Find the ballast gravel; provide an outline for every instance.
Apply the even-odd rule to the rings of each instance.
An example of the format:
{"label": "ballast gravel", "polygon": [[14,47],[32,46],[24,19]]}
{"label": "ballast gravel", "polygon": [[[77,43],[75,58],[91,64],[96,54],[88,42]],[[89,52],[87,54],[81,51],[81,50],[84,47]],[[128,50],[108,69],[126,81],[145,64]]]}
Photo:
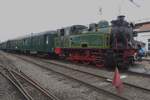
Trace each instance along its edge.
{"label": "ballast gravel", "polygon": [[8,58],[11,59],[13,63],[18,69],[26,74],[39,83],[44,87],[49,90],[54,92],[56,96],[62,100],[117,100],[114,98],[112,98],[106,95],[99,93],[95,92],[97,91],[92,90],[84,85],[69,79],[59,75],[59,74],[54,73],[38,67],[34,65],[30,64],[19,59],[10,55],[6,55],[10,57]]}

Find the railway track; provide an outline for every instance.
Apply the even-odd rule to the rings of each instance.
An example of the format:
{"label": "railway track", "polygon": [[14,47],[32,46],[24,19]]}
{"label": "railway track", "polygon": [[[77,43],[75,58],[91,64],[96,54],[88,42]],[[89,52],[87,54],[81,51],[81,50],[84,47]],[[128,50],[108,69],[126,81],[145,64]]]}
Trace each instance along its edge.
{"label": "railway track", "polygon": [[141,76],[149,78],[150,76],[150,72],[148,73],[142,73],[131,71],[129,71],[125,72],[129,75],[134,75]]}
{"label": "railway track", "polygon": [[[57,66],[66,68],[72,70],[87,74],[92,75],[96,77],[100,77],[104,79],[110,79],[108,77],[96,74],[93,74],[93,73],[86,70],[82,70],[74,67],[70,67],[63,64],[60,64],[63,62],[59,63],[57,62],[59,61],[52,60],[38,59],[40,58],[33,57],[33,59],[36,59],[38,61],[43,61],[41,62],[52,64]],[[128,74],[131,75],[135,75],[149,78],[150,76],[150,74],[145,73],[141,73],[130,71],[125,71],[127,72],[123,72]],[[124,82],[124,84],[130,85],[134,87],[137,87],[136,85],[127,83],[128,82]],[[24,60],[25,60],[25,59],[19,56],[16,57],[18,57]],[[150,89],[144,88],[142,88],[149,91]],[[143,87],[138,87],[140,88],[141,88]],[[81,65],[76,65],[79,66]],[[82,65],[81,67],[83,67]]]}
{"label": "railway track", "polygon": [[29,100],[33,100],[31,96],[28,94],[26,90],[23,89],[25,88],[20,87],[23,85],[19,86],[21,84],[18,83],[17,85],[17,83],[12,75],[10,73],[10,77],[8,74],[7,76],[8,72],[7,74],[5,73],[1,70],[0,73],[2,75],[12,83],[19,91],[20,93],[21,91],[21,93],[24,97],[24,99]]}
{"label": "railway track", "polygon": [[[102,76],[98,75],[84,71],[79,69],[68,67],[67,66],[58,64],[53,62],[54,63],[48,64],[49,63],[40,59],[36,59],[36,61],[34,61],[30,59],[23,57],[15,55],[17,57],[25,61],[35,65],[46,69],[47,70],[49,70],[57,73],[72,79],[87,85],[87,86],[91,87],[96,90],[99,91],[103,92],[110,95],[114,97],[117,97],[122,100],[129,100],[135,97],[132,97],[132,93],[130,96],[128,93],[124,95],[119,95],[114,92],[110,91],[106,89],[93,84],[94,83],[98,81],[99,80],[103,81],[102,85],[103,84],[107,84],[106,87],[108,84],[108,88],[111,84],[111,82],[106,80],[109,78]],[[130,88],[133,88],[134,90],[141,91],[146,94],[150,94],[150,90],[146,88],[140,87],[132,84],[126,83],[124,83],[124,86],[128,88],[130,92]],[[54,68],[53,66],[52,68],[52,64],[56,67]],[[42,62],[40,61],[45,62],[43,63],[39,63]],[[49,67],[47,66],[51,65],[51,67]],[[46,63],[45,65],[44,63]],[[148,98],[147,100],[149,100]]]}
{"label": "railway track", "polygon": [[[49,63],[60,66],[67,67],[67,66],[62,65],[57,63],[58,61],[55,62],[55,60],[51,60],[53,61],[49,60],[49,58],[46,57],[46,59],[44,55],[44,57],[38,56],[38,57],[37,59],[37,56],[35,56],[27,55],[30,57],[34,59],[35,59],[39,60],[40,57],[40,60],[41,60],[46,63]],[[146,72],[142,73],[134,71],[126,70],[128,71],[123,71],[123,73],[126,73],[130,75],[136,75],[145,77],[149,78],[150,76],[150,70]],[[59,60],[59,62],[64,63],[64,62],[70,64],[72,64],[70,62],[63,60]],[[77,64],[73,63],[78,66],[82,66],[83,68],[83,64]],[[87,66],[90,67],[94,67],[91,65],[84,65],[87,67]],[[150,61],[150,59],[144,59],[142,60],[149,61]],[[102,69],[100,70],[104,70],[106,69]],[[48,61],[46,61],[47,59],[48,59]],[[23,54],[22,56],[24,56]],[[76,68],[75,70],[77,70]],[[85,70],[84,72],[86,72]],[[132,67],[132,66],[131,65],[131,67]],[[68,68],[69,68],[70,67],[68,67]],[[97,69],[98,69],[98,68],[97,67]],[[80,71],[81,71],[81,70],[80,69]],[[89,72],[89,74],[90,74],[90,73]]]}
{"label": "railway track", "polygon": [[[104,79],[106,79],[106,80],[110,78],[101,75],[94,74],[88,71],[85,71],[85,70],[84,71],[79,69],[81,69],[73,68],[73,67],[69,67],[62,64],[61,64],[54,61],[46,61],[46,60],[42,60],[43,62],[45,62],[45,63],[50,63],[61,67],[64,67],[72,70],[78,71],[83,73],[86,73],[95,76],[95,77],[100,77]],[[147,73],[138,73],[138,72],[128,71],[124,73],[127,73],[128,75],[137,75],[138,76],[146,77],[149,78],[150,77],[150,74],[147,74]],[[139,87],[140,86],[134,85],[134,84],[130,84],[130,83],[124,82],[124,84],[129,86],[145,90],[150,92],[150,89],[147,89],[147,87],[143,88],[143,87]],[[111,80],[111,79],[110,79]],[[111,82],[111,81],[110,82]]]}
{"label": "railway track", "polygon": [[[134,71],[126,70],[128,71],[123,71],[123,73],[126,73],[130,75],[136,75],[146,77],[148,77],[149,79],[150,75],[150,70],[146,72],[142,73]],[[51,60],[53,61],[49,60],[50,59],[48,58],[46,58],[38,56],[38,57],[42,59],[39,60],[44,59],[41,61],[48,63],[55,64],[53,65],[58,65],[66,67],[66,66],[56,63],[57,61],[58,63],[58,59],[55,63],[55,60]],[[66,63],[71,64],[71,63],[65,60],[59,60],[59,62],[64,63],[65,62]],[[35,56],[27,55],[30,57],[34,59],[38,59],[37,60],[39,59]],[[77,64],[73,63],[78,66],[82,66],[82,68],[84,64]],[[87,68],[87,66],[92,68],[94,66],[90,65],[85,65]],[[150,59],[142,59],[146,61],[150,61]],[[106,69],[102,69],[100,70],[104,70]],[[47,59],[48,59],[48,61],[46,61]],[[24,56],[24,55],[23,54],[23,56]],[[132,67],[132,66],[131,65],[131,67]],[[97,69],[98,69],[98,68],[97,67]]]}
{"label": "railway track", "polygon": [[40,84],[33,80],[22,72],[18,72],[14,70],[12,70],[9,66],[9,69],[7,65],[7,67],[2,65],[0,65],[0,74],[2,75],[12,83],[20,92],[24,97],[27,100],[60,100],[62,99],[58,99],[52,92],[48,91],[41,86]]}
{"label": "railway track", "polygon": [[[141,76],[149,78],[150,76],[150,70],[148,70],[144,72],[139,72],[127,70],[125,71],[123,70],[122,72],[120,69],[120,72],[125,73],[129,75],[134,75]],[[63,65],[57,63],[57,62],[64,63],[64,61],[59,60],[61,61],[51,60],[47,59],[49,60],[45,59],[42,59],[42,61],[46,63],[50,63],[56,65],[54,64],[66,67],[68,67]],[[83,67],[86,66],[84,67],[89,67],[93,68],[95,66],[90,65],[78,64],[73,63],[75,64],[75,65]],[[95,69],[100,70],[107,70],[105,68],[101,68],[101,69],[95,67]],[[69,62],[65,61],[65,63],[72,64]],[[34,59],[37,59],[35,56]],[[31,57],[32,57],[32,56],[31,55]],[[149,61],[150,61],[150,60],[149,59]],[[132,66],[131,65],[131,67],[132,67]]]}

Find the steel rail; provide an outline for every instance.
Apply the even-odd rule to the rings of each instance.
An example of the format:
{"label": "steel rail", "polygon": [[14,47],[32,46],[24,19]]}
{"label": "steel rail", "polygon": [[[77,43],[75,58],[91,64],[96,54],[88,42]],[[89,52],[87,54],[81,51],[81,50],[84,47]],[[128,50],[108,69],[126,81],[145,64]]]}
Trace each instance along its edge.
{"label": "steel rail", "polygon": [[[87,74],[97,77],[103,78],[107,80],[108,79],[110,78],[96,74],[90,73],[92,72],[85,71],[75,68],[73,68],[60,64],[54,62],[42,60],[40,59],[40,61],[50,64],[49,63],[56,65],[60,67],[62,67],[72,70],[76,71]],[[150,89],[141,87],[136,85],[125,82],[123,82],[124,84],[132,87],[137,88],[144,90],[148,92],[150,92]],[[133,73],[129,72],[127,73],[129,74],[133,74],[143,76],[145,76],[149,78],[150,76],[150,75],[146,74],[141,74],[134,72],[136,73],[132,72]],[[18,57],[20,58],[24,60],[25,60],[25,59],[19,56]],[[39,60],[38,58],[35,59]],[[110,82],[112,81],[107,81]]]}
{"label": "steel rail", "polygon": [[[42,60],[37,58],[33,58],[37,60],[39,60],[49,64],[50,63],[59,66],[59,67],[63,67],[71,70],[78,71],[78,72],[85,73],[85,74],[88,74],[96,77],[100,77],[100,78],[108,79],[108,77],[102,76],[97,74],[95,74],[85,71],[79,69],[73,68],[61,64],[55,63],[53,62]],[[150,89],[138,86],[127,82],[123,82],[127,86],[133,87],[141,90],[143,90],[147,92],[150,93]],[[20,56],[16,56],[22,59],[22,60],[25,60],[32,63],[35,64],[35,62],[32,61],[27,59],[28,58],[20,57]],[[108,81],[108,82],[111,82],[111,81]],[[49,69],[49,68],[46,68]],[[38,65],[36,64],[36,65]],[[32,59],[32,58],[31,58]],[[49,62],[49,63],[48,62]],[[42,66],[43,67],[43,66]],[[51,70],[52,70],[52,69]]]}
{"label": "steel rail", "polygon": [[24,92],[30,99],[30,100],[34,100],[25,89],[23,86],[19,81],[14,75],[12,72],[7,69],[11,76],[13,77],[16,82],[21,88]]}
{"label": "steel rail", "polygon": [[25,98],[27,100],[31,100],[31,98],[29,98],[25,92],[24,92],[20,86],[17,86],[19,85],[15,83],[11,78],[6,75],[1,71],[0,72],[1,76],[2,75],[12,83],[21,93]]}
{"label": "steel rail", "polygon": [[[64,65],[58,64],[59,63],[49,62],[52,64],[62,67],[72,70],[76,71],[87,74],[97,77],[100,77],[106,79],[110,79],[107,77],[95,74],[85,71],[74,68],[68,67]],[[126,85],[131,86],[137,88],[142,89],[146,91],[150,92],[150,89],[145,88],[137,86],[138,85],[131,84],[126,82],[122,82]],[[149,78],[150,76],[150,75],[146,74],[141,74],[134,72],[136,73],[132,72],[133,73],[129,72],[128,73],[128,74],[132,74],[133,76],[133,74],[143,76],[145,76]],[[47,61],[41,60],[46,63],[46,62],[49,63]],[[110,82],[112,81],[107,81]]]}
{"label": "steel rail", "polygon": [[22,72],[20,72],[24,75],[22,75],[13,70],[11,70],[11,71],[22,78],[27,81],[35,87],[46,95],[53,100],[61,100],[57,98],[54,94],[54,93],[48,91],[42,87],[39,83],[35,82],[35,79],[33,82],[33,79],[32,79],[28,76]]}
{"label": "steel rail", "polygon": [[14,79],[15,81],[16,79],[16,81],[19,85],[20,87],[24,92],[30,99],[27,100],[35,100],[30,96],[29,95],[25,90],[21,84],[14,75],[15,74],[27,81],[29,83],[44,94],[45,95],[51,99],[52,100],[61,100],[55,96],[54,93],[53,94],[51,90],[50,92],[45,89],[43,88],[45,87],[43,87],[38,83],[34,81],[22,72],[21,73],[23,74],[20,74],[16,71],[12,69],[8,68],[8,65],[7,68],[2,65],[0,65],[1,67],[9,72]]}
{"label": "steel rail", "polygon": [[128,99],[114,93],[108,91],[100,88],[100,87],[92,85],[93,84],[88,83],[83,80],[81,80],[77,78],[70,76],[67,75],[67,74],[60,72],[62,71],[57,71],[42,65],[34,62],[25,58],[23,58],[19,56],[19,58],[30,63],[45,69],[48,70],[50,70],[51,71],[59,74],[69,78],[81,83],[89,87],[90,87],[99,92],[102,92],[109,95],[122,100],[128,100]]}

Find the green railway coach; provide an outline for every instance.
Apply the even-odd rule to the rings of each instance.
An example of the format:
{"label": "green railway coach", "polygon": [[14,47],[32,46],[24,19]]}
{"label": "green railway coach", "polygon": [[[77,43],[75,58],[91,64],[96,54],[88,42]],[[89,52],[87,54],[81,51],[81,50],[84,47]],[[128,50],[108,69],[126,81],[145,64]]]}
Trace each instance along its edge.
{"label": "green railway coach", "polygon": [[29,36],[18,38],[13,40],[9,40],[1,44],[0,47],[2,49],[7,49],[8,51],[12,51],[26,53],[36,53],[34,54],[41,53],[54,53],[54,40],[56,36],[56,32],[54,31],[45,31],[47,32],[43,32],[36,34],[32,34]]}
{"label": "green railway coach", "polygon": [[28,47],[32,53],[33,52],[46,53],[53,53],[54,51],[54,40],[56,36],[56,32],[54,31],[47,31],[49,32],[45,32],[39,35],[32,36],[29,38],[28,39],[28,43],[26,44],[29,44],[25,47]]}

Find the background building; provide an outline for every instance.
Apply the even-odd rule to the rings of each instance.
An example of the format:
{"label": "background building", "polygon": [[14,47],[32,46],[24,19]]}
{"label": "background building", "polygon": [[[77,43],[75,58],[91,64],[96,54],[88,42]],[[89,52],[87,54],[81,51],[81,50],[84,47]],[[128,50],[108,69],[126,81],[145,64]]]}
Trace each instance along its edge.
{"label": "background building", "polygon": [[136,26],[135,30],[138,32],[137,37],[135,37],[135,40],[140,41],[145,43],[145,45],[146,51],[150,52],[150,22],[145,22],[141,23],[137,23]]}

